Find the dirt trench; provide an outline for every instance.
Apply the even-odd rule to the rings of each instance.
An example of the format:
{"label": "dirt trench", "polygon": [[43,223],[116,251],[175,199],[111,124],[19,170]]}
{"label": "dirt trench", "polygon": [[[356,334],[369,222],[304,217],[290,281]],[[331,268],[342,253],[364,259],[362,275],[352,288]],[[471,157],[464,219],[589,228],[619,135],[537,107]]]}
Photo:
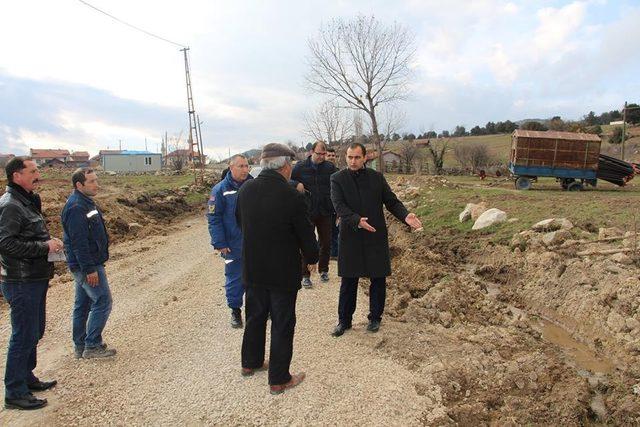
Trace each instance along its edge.
{"label": "dirt trench", "polygon": [[388,338],[383,347],[389,355],[417,373],[431,375],[442,391],[446,414],[438,423],[464,425],[493,424],[497,425],[540,424],[581,425],[595,423],[632,424],[640,422],[640,393],[638,365],[640,324],[636,324],[640,314],[639,270],[634,266],[612,266],[609,260],[583,258],[555,253],[540,247],[521,252],[502,246],[490,246],[476,251],[466,239],[428,237],[407,231],[404,226],[393,220],[390,227],[393,276],[389,279],[387,314],[405,325],[398,334]]}

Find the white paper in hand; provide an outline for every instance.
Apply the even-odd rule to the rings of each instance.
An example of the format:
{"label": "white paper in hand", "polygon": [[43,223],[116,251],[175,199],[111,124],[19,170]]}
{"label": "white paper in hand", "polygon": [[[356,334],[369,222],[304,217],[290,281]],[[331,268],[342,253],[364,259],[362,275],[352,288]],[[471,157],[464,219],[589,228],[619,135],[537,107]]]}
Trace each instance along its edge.
{"label": "white paper in hand", "polygon": [[66,262],[66,257],[64,251],[59,251],[61,252],[50,252],[48,255],[48,261],[51,262]]}

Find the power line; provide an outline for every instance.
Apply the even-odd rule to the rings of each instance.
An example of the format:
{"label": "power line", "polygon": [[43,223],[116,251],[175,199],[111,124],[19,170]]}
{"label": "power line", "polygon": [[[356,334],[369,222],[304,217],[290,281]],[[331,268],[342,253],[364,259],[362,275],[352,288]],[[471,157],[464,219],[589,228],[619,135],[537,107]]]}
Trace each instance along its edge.
{"label": "power line", "polygon": [[77,0],[81,3],[109,17],[122,24],[153,37],[182,48],[187,48],[187,46],[172,41],[157,35],[138,27],[128,23],[94,6],[83,0]]}

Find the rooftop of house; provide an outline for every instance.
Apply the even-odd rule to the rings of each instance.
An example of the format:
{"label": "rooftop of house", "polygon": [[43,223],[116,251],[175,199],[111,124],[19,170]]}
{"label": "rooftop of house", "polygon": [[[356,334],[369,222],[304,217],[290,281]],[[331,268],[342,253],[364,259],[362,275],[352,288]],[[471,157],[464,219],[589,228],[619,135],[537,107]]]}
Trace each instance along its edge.
{"label": "rooftop of house", "polygon": [[69,150],[55,149],[30,149],[30,157],[35,158],[53,158],[66,157],[70,155]]}

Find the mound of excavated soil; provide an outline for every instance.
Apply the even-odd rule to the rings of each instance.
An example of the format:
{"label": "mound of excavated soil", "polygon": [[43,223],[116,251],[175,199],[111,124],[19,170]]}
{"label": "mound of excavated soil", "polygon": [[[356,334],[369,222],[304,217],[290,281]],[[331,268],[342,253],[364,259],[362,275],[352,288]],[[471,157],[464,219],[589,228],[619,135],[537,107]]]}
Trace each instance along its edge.
{"label": "mound of excavated soil", "polygon": [[[409,231],[396,221],[389,221],[393,274],[388,281],[387,315],[407,323],[403,333],[386,339],[379,347],[420,374],[431,375],[442,389],[449,411],[443,423],[475,424],[479,423],[520,424],[524,423],[574,425],[597,421],[620,423],[639,421],[640,401],[633,387],[640,375],[637,369],[640,352],[639,272],[635,266],[620,267],[608,259],[582,258],[575,256],[576,250],[556,254],[543,248],[513,252],[509,247],[497,246],[474,252],[469,242],[427,236]],[[612,360],[617,369],[604,375],[584,372],[563,348],[546,341],[536,321],[536,315],[540,315],[566,327],[574,338],[589,345],[596,356]]]}

